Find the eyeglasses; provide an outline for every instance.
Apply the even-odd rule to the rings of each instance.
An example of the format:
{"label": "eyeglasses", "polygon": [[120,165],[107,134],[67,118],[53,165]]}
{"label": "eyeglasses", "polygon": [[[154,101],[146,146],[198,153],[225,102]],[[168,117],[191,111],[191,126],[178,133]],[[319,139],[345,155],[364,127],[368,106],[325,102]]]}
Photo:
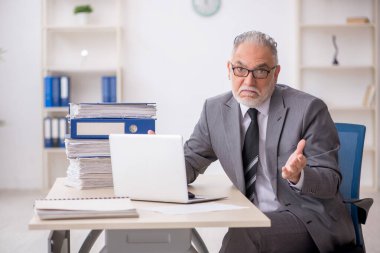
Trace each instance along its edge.
{"label": "eyeglasses", "polygon": [[269,70],[264,68],[258,68],[250,70],[242,67],[236,66],[234,66],[231,62],[232,69],[235,76],[242,77],[247,77],[251,71],[253,76],[256,79],[266,79],[271,71],[277,67],[277,65],[270,69]]}

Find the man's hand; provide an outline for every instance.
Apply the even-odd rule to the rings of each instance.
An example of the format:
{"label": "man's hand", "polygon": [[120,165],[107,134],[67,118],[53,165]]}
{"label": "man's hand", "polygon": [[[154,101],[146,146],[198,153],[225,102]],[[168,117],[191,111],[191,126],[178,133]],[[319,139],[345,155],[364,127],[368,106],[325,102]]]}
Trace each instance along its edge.
{"label": "man's hand", "polygon": [[152,130],[148,130],[147,134],[152,135],[154,135],[156,133]]}
{"label": "man's hand", "polygon": [[303,154],[303,151],[307,142],[303,139],[301,140],[300,140],[295,151],[291,154],[286,163],[284,167],[282,167],[282,176],[283,178],[288,180],[294,184],[297,184],[300,178],[301,174],[301,172],[306,165],[306,158]]}

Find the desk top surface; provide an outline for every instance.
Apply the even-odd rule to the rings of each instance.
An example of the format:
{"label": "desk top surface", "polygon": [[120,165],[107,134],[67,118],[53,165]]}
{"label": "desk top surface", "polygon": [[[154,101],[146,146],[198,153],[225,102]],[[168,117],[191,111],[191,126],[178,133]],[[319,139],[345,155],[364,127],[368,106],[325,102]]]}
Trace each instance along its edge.
{"label": "desk top surface", "polygon": [[[113,218],[91,219],[50,220],[40,220],[35,214],[29,223],[29,229],[65,230],[74,229],[163,229],[203,227],[266,227],[270,226],[270,220],[256,207],[251,202],[247,200],[243,194],[234,187],[228,178],[224,175],[201,175],[197,179],[190,187],[190,191],[199,194],[209,195],[214,194],[224,194],[228,198],[216,201],[219,203],[246,206],[249,208],[234,210],[172,215],[149,211],[140,209],[146,207],[164,205],[178,205],[178,204],[138,201],[132,201],[139,214],[139,218]],[[102,188],[86,190],[80,190],[68,187],[64,185],[64,178],[58,178],[46,198],[75,198],[98,197],[114,197],[113,188]]]}

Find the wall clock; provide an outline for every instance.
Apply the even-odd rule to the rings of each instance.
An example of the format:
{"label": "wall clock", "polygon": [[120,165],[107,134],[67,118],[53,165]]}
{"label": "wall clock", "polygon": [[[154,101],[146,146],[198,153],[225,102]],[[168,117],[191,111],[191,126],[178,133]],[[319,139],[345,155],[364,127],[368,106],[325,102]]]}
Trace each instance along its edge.
{"label": "wall clock", "polygon": [[202,16],[211,16],[215,14],[219,11],[221,4],[221,0],[192,0],[192,5],[195,12]]}

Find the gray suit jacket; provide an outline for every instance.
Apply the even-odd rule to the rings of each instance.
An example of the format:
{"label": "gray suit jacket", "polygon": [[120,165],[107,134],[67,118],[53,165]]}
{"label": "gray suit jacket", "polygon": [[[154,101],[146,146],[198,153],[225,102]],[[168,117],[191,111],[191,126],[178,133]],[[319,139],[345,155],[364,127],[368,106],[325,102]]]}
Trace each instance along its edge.
{"label": "gray suit jacket", "polygon": [[[326,106],[322,100],[284,85],[277,84],[271,99],[267,127],[266,145],[267,163],[272,185],[283,210],[288,210],[297,216],[304,224],[321,252],[331,252],[334,248],[354,241],[354,231],[351,219],[339,193],[339,187],[341,180],[337,160],[339,141],[336,129]],[[203,173],[212,162],[218,159],[227,175],[233,183],[241,192],[245,194],[245,186],[241,154],[242,150],[240,122],[241,112],[239,105],[230,92],[206,100],[201,116],[190,138],[185,144],[185,154],[187,175],[189,183],[195,180],[199,173]],[[281,168],[296,148],[298,142],[302,138],[306,140],[304,154],[307,158],[307,165],[304,171],[304,183],[300,192],[293,190],[289,185],[288,181],[281,178]]]}

